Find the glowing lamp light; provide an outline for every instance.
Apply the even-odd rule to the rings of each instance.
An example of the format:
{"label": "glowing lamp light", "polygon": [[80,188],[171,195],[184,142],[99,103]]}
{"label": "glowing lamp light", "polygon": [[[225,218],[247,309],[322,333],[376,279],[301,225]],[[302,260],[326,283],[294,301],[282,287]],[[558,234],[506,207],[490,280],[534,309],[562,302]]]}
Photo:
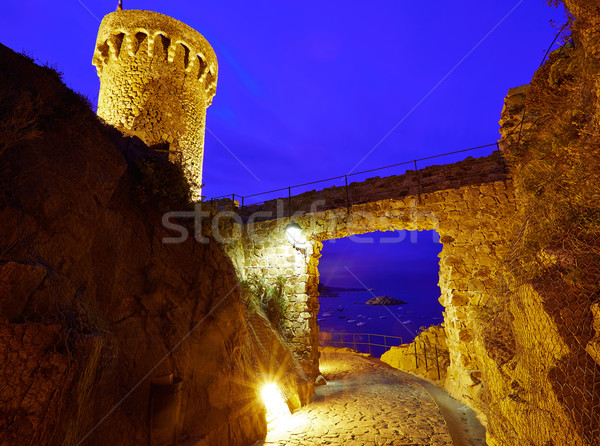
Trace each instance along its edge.
{"label": "glowing lamp light", "polygon": [[306,247],[306,241],[303,237],[301,228],[296,222],[291,222],[286,228],[286,236],[289,242],[292,244],[294,248],[303,249]]}
{"label": "glowing lamp light", "polygon": [[288,417],[291,413],[276,383],[269,383],[264,385],[261,391],[261,396],[267,410],[267,423],[271,423],[278,419]]}

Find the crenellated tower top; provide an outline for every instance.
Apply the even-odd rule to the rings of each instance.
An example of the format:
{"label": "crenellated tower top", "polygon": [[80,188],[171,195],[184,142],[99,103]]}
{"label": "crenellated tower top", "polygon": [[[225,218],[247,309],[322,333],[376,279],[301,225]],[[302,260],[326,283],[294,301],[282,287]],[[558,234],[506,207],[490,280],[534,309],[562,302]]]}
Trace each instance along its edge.
{"label": "crenellated tower top", "polygon": [[105,16],[99,29],[93,61],[101,81],[97,115],[126,133],[138,136],[147,144],[169,152],[171,160],[181,162],[192,189],[193,199],[200,199],[206,110],[211,103],[216,91],[218,67],[216,55],[206,39],[194,29],[172,18],[152,11],[130,10],[119,10]]}

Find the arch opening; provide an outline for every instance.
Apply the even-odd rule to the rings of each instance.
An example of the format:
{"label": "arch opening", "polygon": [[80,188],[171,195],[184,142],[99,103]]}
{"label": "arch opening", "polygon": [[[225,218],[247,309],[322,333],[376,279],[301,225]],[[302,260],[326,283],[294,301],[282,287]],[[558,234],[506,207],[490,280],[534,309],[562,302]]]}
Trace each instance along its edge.
{"label": "arch opening", "polygon": [[201,56],[202,55],[197,55],[198,71],[197,78],[200,79],[201,79],[207,66],[207,64]]}
{"label": "arch opening", "polygon": [[347,347],[379,357],[391,346],[409,343],[424,329],[442,323],[444,308],[439,301],[441,291],[438,284],[440,272],[439,257],[442,247],[436,230],[422,231],[401,231],[377,232],[324,241],[319,262],[319,311],[317,319],[320,346]]}
{"label": "arch opening", "polygon": [[135,34],[134,46],[133,53],[137,55],[141,48],[146,54],[148,50],[147,45],[148,47],[148,34],[145,33],[140,31]]}
{"label": "arch opening", "polygon": [[169,48],[171,44],[171,39],[161,33],[155,37],[155,54],[157,57],[160,53],[161,58],[162,56],[166,61],[168,58]]}
{"label": "arch opening", "polygon": [[180,47],[183,51],[183,60],[184,68],[187,69],[189,65],[190,61],[190,50],[185,44],[181,43],[180,42]]}
{"label": "arch opening", "polygon": [[124,38],[125,38],[125,34],[121,32],[112,36],[112,42],[114,47],[115,57],[119,58]]}

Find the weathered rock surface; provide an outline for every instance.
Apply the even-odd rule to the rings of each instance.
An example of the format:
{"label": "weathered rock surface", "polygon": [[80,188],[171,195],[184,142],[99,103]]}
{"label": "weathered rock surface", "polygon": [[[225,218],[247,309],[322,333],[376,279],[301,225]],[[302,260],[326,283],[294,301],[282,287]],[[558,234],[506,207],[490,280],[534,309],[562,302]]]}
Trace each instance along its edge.
{"label": "weathered rock surface", "polygon": [[446,340],[446,335],[444,327],[440,325],[436,325],[428,328],[420,333],[412,343],[392,347],[381,356],[381,361],[390,365],[395,368],[413,373],[436,382],[443,387],[447,373],[447,369],[450,362],[450,357]]}
{"label": "weathered rock surface", "polygon": [[365,303],[368,305],[402,305],[407,303],[403,301],[402,300],[387,296],[378,296],[370,299]]}
{"label": "weathered rock surface", "polygon": [[136,168],[138,160],[154,165],[161,162],[141,142],[126,138],[101,124],[81,99],[66,88],[52,70],[36,66],[25,58],[0,45],[0,222],[0,381],[8,384],[0,389],[0,444],[71,444],[94,445],[117,444],[139,445],[148,443],[149,381],[156,376],[171,373],[183,378],[180,429],[183,437],[199,438],[209,445],[245,445],[258,439],[266,433],[264,409],[256,391],[262,379],[283,369],[296,394],[298,405],[306,402],[312,390],[286,346],[273,334],[267,322],[255,316],[249,324],[232,264],[217,243],[199,244],[192,238],[177,244],[162,244],[162,238],[172,236],[162,225],[156,203],[140,204],[140,195],[157,194],[160,190],[144,190],[156,177],[144,178]]}

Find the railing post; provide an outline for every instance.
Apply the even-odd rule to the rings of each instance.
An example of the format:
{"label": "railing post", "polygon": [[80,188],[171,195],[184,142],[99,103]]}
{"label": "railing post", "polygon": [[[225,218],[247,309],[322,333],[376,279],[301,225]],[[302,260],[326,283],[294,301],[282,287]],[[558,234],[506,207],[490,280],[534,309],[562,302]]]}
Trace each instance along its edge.
{"label": "railing post", "polygon": [[428,369],[427,356],[426,344],[424,341],[423,345],[424,355],[425,370],[427,373]]}
{"label": "railing post", "polygon": [[418,173],[417,160],[414,160],[415,174],[417,178],[417,193],[419,198],[419,202],[420,204],[421,186],[420,180],[420,176]]}
{"label": "railing post", "polygon": [[368,338],[369,350],[369,354],[372,355],[371,342],[370,338],[370,334],[368,334]]}
{"label": "railing post", "polygon": [[383,338],[384,336],[384,346],[386,347],[384,347],[387,352],[387,336],[384,335]]}
{"label": "railing post", "polygon": [[288,187],[288,212],[289,212],[288,216],[291,217],[292,215],[292,207],[291,202],[292,204],[291,191],[291,187],[292,186]]}
{"label": "railing post", "polygon": [[418,358],[417,347],[417,343],[415,339],[414,343],[414,347],[415,363],[415,370],[419,369],[418,368]]}
{"label": "railing post", "polygon": [[347,210],[349,214],[350,208],[349,194],[348,183],[348,177],[349,176],[345,175],[345,186],[346,196]]}
{"label": "railing post", "polygon": [[357,334],[353,333],[353,348],[356,352],[356,335]]}
{"label": "railing post", "polygon": [[503,156],[499,146],[499,144],[500,143],[496,142],[497,149],[499,152],[498,156],[500,156],[501,161],[504,175],[507,175],[508,172],[507,169],[504,156]]}
{"label": "railing post", "polygon": [[437,344],[434,345],[435,351],[436,362],[437,370],[438,380],[440,380],[441,379],[440,374],[439,363],[437,347]]}
{"label": "railing post", "polygon": [[242,196],[241,199],[241,218],[243,224],[244,218],[244,196]]}

